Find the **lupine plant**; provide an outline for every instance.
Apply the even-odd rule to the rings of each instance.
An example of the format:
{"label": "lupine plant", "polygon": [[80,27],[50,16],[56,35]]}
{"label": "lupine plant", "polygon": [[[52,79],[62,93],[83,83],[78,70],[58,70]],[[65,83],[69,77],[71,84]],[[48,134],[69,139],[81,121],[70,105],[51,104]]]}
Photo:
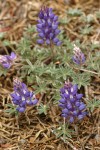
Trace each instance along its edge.
{"label": "lupine plant", "polygon": [[86,106],[84,103],[84,101],[83,103],[81,99],[83,95],[84,94],[78,94],[78,86],[75,84],[74,86],[71,82],[67,81],[69,82],[65,82],[64,87],[60,89],[61,97],[60,101],[59,99],[60,104],[59,105],[62,109],[62,117],[66,118],[67,121],[71,123],[75,121],[76,119],[80,120],[84,118],[86,115],[86,110],[85,112]]}
{"label": "lupine plant", "polygon": [[[80,91],[81,87],[83,88],[90,84],[91,74],[98,75],[99,69],[99,55],[94,56],[91,51],[88,60],[87,57],[88,54],[86,50],[94,50],[96,46],[98,50],[98,46],[87,42],[85,46],[80,39],[73,41],[67,37],[64,31],[60,29],[60,25],[69,23],[73,19],[67,18],[66,22],[61,21],[59,26],[59,20],[57,15],[55,15],[52,8],[46,7],[44,5],[41,9],[37,17],[37,24],[31,27],[26,30],[23,37],[18,44],[16,44],[17,48],[16,52],[22,57],[21,62],[22,66],[17,72],[21,77],[23,81],[25,80],[28,85],[35,89],[35,93],[27,89],[26,83],[21,82],[18,78],[15,78],[13,82],[13,92],[10,94],[13,105],[17,112],[21,113],[27,111],[27,106],[32,106],[37,105],[38,101],[35,94],[40,94],[40,104],[37,110],[39,115],[43,114],[48,115],[48,111],[50,110],[49,101],[52,103],[52,108],[55,104],[57,106],[60,112],[61,124],[57,129],[58,137],[63,137],[64,141],[65,141],[67,137],[71,138],[70,134],[70,130],[69,126],[73,127],[70,125],[79,123],[84,120],[87,115],[89,110],[94,110],[94,107],[97,107],[97,101],[91,103],[91,109],[87,101],[84,101],[84,93]],[[12,52],[10,56],[6,55],[4,56],[0,56],[0,64],[5,68],[10,69],[11,65],[13,64],[13,60],[16,58],[16,54]],[[68,17],[71,16],[71,17],[76,16],[80,16],[84,14],[81,11],[76,9],[72,10],[72,9],[67,12]],[[52,59],[50,54],[50,50],[56,52]],[[56,133],[55,129],[54,131],[55,135]],[[64,121],[63,123],[62,118]]]}
{"label": "lupine plant", "polygon": [[52,8],[44,7],[43,7],[39,13],[39,17],[37,26],[37,30],[39,34],[38,34],[40,38],[39,40],[38,38],[37,42],[40,44],[44,44],[44,41],[47,45],[51,45],[52,43],[58,46],[61,45],[61,41],[57,38],[57,36],[60,32],[60,30],[58,28],[58,24],[59,24],[58,20],[58,16],[56,16],[53,12]]}
{"label": "lupine plant", "polygon": [[31,91],[28,90],[26,85],[23,83],[17,78],[15,78],[13,82],[14,90],[14,91],[11,95],[13,103],[13,104],[17,105],[16,111],[17,110],[19,112],[24,112],[27,106],[30,106],[35,105],[39,102],[38,101],[36,98],[35,94]]}
{"label": "lupine plant", "polygon": [[12,66],[13,62],[16,58],[16,54],[13,52],[12,51],[11,55],[2,55],[4,56],[0,55],[0,65],[7,69],[8,69]]}
{"label": "lupine plant", "polygon": [[74,50],[73,48],[74,56],[72,58],[74,63],[79,64],[77,65],[81,65],[84,64],[85,60],[85,56],[84,55],[81,51],[79,47],[77,47],[74,43]]}

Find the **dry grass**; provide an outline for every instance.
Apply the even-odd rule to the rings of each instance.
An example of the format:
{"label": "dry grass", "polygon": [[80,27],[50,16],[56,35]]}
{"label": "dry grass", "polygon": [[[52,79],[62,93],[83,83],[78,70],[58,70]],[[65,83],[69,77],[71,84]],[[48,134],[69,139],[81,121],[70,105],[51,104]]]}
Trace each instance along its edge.
{"label": "dry grass", "polygon": [[[0,150],[100,150],[100,109],[95,109],[92,115],[85,118],[83,122],[79,123],[79,127],[78,136],[74,135],[72,139],[68,139],[65,144],[61,139],[56,139],[55,135],[52,133],[52,129],[57,126],[60,120],[59,111],[56,106],[52,106],[52,109],[49,111],[47,116],[43,115],[38,115],[36,109],[30,108],[27,109],[27,114],[21,114],[18,119],[14,116],[10,116],[3,111],[6,109],[5,103],[11,102],[9,95],[12,90],[12,79],[16,72],[15,68],[18,66],[12,66],[11,70],[8,72],[6,77],[2,76],[0,78]],[[36,24],[37,16],[38,12],[40,8],[44,3],[49,6],[53,7],[55,11],[61,18],[65,16],[65,12],[67,9],[72,7],[77,8],[81,8],[86,14],[91,13],[99,9],[99,0],[87,0],[89,1],[81,0],[70,0],[69,5],[62,0],[36,0],[38,1],[32,0],[19,0],[21,1],[13,0],[6,0],[4,1],[0,0],[0,32],[5,32],[5,39],[9,39],[13,43],[18,41],[22,37],[25,30],[24,29],[30,25]],[[80,36],[78,29],[78,24],[80,27],[81,21],[75,19],[79,19],[75,17],[71,24],[65,25],[63,27],[67,34],[72,40],[77,38],[81,39],[84,43],[88,40],[95,42],[99,39],[99,35],[97,31],[99,28],[99,22],[95,17],[95,22],[92,26],[94,27],[95,31],[90,35]],[[85,96],[90,99],[96,97],[94,98],[99,98],[100,90],[99,86],[100,80],[97,74],[94,73],[91,82],[90,86],[85,87]],[[3,48],[7,52],[9,49],[3,46],[0,40],[0,54],[4,53]],[[14,47],[11,47],[10,46],[10,50],[13,48],[15,51]],[[83,26],[86,24],[84,22]],[[19,61],[19,65],[21,65]],[[74,125],[71,126],[74,127]]]}

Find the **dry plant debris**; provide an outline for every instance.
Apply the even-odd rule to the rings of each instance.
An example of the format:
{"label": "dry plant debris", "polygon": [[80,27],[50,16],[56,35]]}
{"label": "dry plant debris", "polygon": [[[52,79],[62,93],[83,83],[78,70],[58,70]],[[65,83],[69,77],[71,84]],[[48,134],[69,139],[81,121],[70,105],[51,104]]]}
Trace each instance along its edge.
{"label": "dry plant debris", "polygon": [[[52,132],[54,128],[58,128],[58,123],[61,122],[60,112],[58,108],[49,101],[51,108],[49,111],[47,108],[47,115],[37,114],[37,110],[32,107],[27,109],[27,113],[21,114],[18,118],[13,115],[9,115],[3,111],[7,109],[6,106],[7,103],[11,103],[11,99],[10,94],[13,89],[12,81],[14,76],[20,76],[20,72],[17,72],[18,68],[21,68],[23,64],[22,65],[19,54],[16,62],[7,73],[6,76],[2,75],[0,77],[0,150],[100,150],[100,107],[94,110],[91,116],[85,118],[84,121],[78,124],[79,128],[77,136],[76,134],[70,139],[69,139],[64,143],[61,138],[56,138],[55,134]],[[0,42],[0,55],[5,54],[9,54],[9,52],[14,51],[16,52],[16,43],[20,41],[20,40],[24,35],[27,28],[36,25],[37,21],[38,13],[41,6],[45,5],[53,8],[54,12],[59,16],[60,20],[60,28],[64,30],[64,34],[68,36],[72,40],[76,40],[77,38],[81,41],[83,45],[87,44],[90,42],[93,44],[100,44],[100,11],[97,20],[96,13],[99,9],[100,4],[99,0],[47,0],[4,0],[6,1],[0,0],[0,34],[4,34],[3,40],[4,39],[9,41],[13,44],[9,46],[4,45],[1,39]],[[97,70],[91,71],[91,69],[83,69],[80,71],[91,73],[91,80],[90,85],[85,86],[84,91],[85,96],[84,101],[87,99],[100,99],[100,80]],[[40,102],[45,100],[45,94],[36,95],[38,96]],[[86,27],[84,26],[90,22],[91,26]],[[81,12],[77,10],[79,9],[83,12],[83,17],[81,17]],[[88,49],[88,53],[91,54],[91,50]],[[74,123],[71,127],[75,128]],[[45,60],[46,63],[51,60]],[[69,16],[66,15],[68,10]],[[78,72],[77,71],[77,67],[73,68]],[[33,48],[35,44],[33,40]],[[57,64],[61,63],[58,60]],[[72,16],[75,14],[76,12],[76,16]],[[89,54],[88,57],[92,57]],[[49,95],[47,99],[50,99]],[[74,9],[74,12],[71,10]]]}

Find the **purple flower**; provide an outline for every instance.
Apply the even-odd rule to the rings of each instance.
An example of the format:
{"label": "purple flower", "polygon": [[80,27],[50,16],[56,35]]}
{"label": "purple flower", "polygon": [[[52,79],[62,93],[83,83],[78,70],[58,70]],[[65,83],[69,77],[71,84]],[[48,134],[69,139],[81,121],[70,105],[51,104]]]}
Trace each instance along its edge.
{"label": "purple flower", "polygon": [[58,23],[59,25],[58,20],[58,16],[57,16],[53,13],[52,8],[44,7],[40,10],[39,14],[39,18],[37,26],[37,28],[39,39],[37,41],[38,44],[42,44],[46,43],[48,45],[52,44],[52,43],[58,46],[61,44],[61,40],[60,42],[58,38],[57,37],[57,36],[60,32],[60,30],[58,28]]}
{"label": "purple flower", "polygon": [[15,58],[16,60],[16,55],[13,51],[11,54],[12,55],[7,55],[1,56],[0,54],[0,63],[4,68],[9,69],[11,66],[14,60]]}
{"label": "purple flower", "polygon": [[26,84],[22,83],[18,78],[15,78],[13,83],[14,89],[14,91],[11,95],[13,103],[18,106],[16,109],[16,110],[20,112],[24,112],[28,104],[28,106],[36,105],[38,102],[38,101],[35,96],[35,94],[31,91],[28,90]]}
{"label": "purple flower", "polygon": [[74,43],[74,50],[73,48],[74,54],[74,56],[72,58],[73,62],[79,65],[84,64],[85,60],[85,56],[84,55],[80,49],[81,48],[77,47]]}
{"label": "purple flower", "polygon": [[69,122],[73,122],[77,119],[79,120],[84,118],[86,115],[86,110],[85,112],[86,106],[81,100],[82,96],[83,96],[82,94],[78,94],[78,86],[75,84],[74,86],[71,82],[67,81],[69,82],[65,82],[64,87],[60,89],[61,97],[61,99],[59,101],[59,106],[61,107],[62,111],[62,116],[66,118],[68,121]]}

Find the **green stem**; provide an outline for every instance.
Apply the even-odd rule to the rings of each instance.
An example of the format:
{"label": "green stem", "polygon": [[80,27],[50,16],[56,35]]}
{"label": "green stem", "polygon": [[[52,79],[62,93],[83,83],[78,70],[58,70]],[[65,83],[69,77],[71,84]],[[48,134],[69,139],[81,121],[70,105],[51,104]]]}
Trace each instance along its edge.
{"label": "green stem", "polygon": [[50,44],[51,54],[52,60],[55,55],[54,49],[52,45],[53,44]]}
{"label": "green stem", "polygon": [[65,117],[64,119],[64,129],[63,127],[64,131],[62,132],[64,132],[63,137],[65,143],[66,138],[65,134],[66,130],[66,126]]}

